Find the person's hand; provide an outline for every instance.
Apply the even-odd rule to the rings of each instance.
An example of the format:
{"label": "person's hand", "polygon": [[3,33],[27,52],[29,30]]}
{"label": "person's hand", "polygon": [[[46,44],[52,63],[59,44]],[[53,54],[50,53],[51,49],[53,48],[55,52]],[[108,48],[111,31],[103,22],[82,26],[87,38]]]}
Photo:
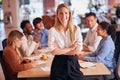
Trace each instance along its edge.
{"label": "person's hand", "polygon": [[41,43],[39,43],[38,49],[42,49],[43,47]]}
{"label": "person's hand", "polygon": [[39,65],[38,61],[32,61],[31,64],[33,67],[37,67]]}
{"label": "person's hand", "polygon": [[87,46],[83,45],[83,51],[90,52],[91,52]]}
{"label": "person's hand", "polygon": [[75,41],[74,44],[75,47],[77,48],[79,46],[80,42],[79,41]]}
{"label": "person's hand", "polygon": [[32,61],[28,59],[23,59],[22,63],[30,63]]}
{"label": "person's hand", "polygon": [[38,34],[34,36],[34,40],[36,43],[40,42],[40,34],[39,36]]}
{"label": "person's hand", "polygon": [[79,60],[83,60],[83,58],[84,60],[83,55],[80,54],[78,55],[77,56]]}
{"label": "person's hand", "polygon": [[55,46],[53,47],[60,48],[58,44],[54,42],[55,43],[51,44]]}
{"label": "person's hand", "polygon": [[72,45],[69,47],[73,50],[75,49],[80,46],[78,45],[80,44],[79,41],[75,40],[77,41],[74,41]]}

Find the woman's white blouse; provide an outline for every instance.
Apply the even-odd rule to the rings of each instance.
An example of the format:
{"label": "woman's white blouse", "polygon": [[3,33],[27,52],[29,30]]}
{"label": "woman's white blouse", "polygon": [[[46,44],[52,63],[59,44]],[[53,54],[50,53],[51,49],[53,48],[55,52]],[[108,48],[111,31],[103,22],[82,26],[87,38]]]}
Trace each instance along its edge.
{"label": "woman's white blouse", "polygon": [[[53,27],[49,30],[48,44],[48,45],[51,51],[55,49],[56,47],[63,48],[67,48],[71,46],[72,44],[70,38],[70,33],[69,28],[66,32],[62,31],[64,30],[58,31]],[[78,41],[79,43],[79,47],[77,48],[80,52],[82,49],[82,41],[83,39],[82,38],[81,31],[79,27],[77,27],[77,29],[75,33],[75,41]]]}

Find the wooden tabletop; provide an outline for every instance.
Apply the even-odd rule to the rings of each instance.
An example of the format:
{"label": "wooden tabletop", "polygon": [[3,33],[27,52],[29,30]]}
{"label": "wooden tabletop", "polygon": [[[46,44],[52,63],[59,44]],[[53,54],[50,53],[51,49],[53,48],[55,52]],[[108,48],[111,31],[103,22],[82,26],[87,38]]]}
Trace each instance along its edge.
{"label": "wooden tabletop", "polygon": [[[50,71],[43,71],[40,66],[35,68],[34,68],[22,71],[18,73],[17,77],[20,78],[30,78],[43,77],[49,77],[50,75]],[[88,76],[101,75],[110,75],[110,72],[107,68],[103,63],[96,63],[95,62],[96,66],[95,68],[80,68],[80,69],[86,77],[87,76],[90,75]],[[47,63],[45,65],[41,65],[42,67],[47,66],[49,66],[50,68],[51,64],[53,58],[49,58],[48,60],[43,60]]]}
{"label": "wooden tabletop", "polygon": [[80,68],[80,69],[83,73],[85,76],[98,75],[110,75],[111,73],[106,66],[102,63],[93,63],[97,65],[96,66],[95,68]]}

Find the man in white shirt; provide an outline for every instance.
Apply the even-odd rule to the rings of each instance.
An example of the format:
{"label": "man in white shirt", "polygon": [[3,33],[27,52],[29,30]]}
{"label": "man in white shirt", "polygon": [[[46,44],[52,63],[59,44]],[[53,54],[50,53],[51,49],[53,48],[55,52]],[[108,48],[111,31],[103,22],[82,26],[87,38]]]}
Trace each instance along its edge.
{"label": "man in white shirt", "polygon": [[21,55],[24,56],[29,56],[39,47],[39,43],[40,37],[36,35],[34,38],[34,40],[32,36],[32,35],[34,31],[33,32],[33,28],[29,20],[24,20],[22,21],[20,26],[23,31],[24,35],[22,39],[22,44],[20,48]]}
{"label": "man in white shirt", "polygon": [[95,13],[91,12],[89,13],[87,13],[86,16],[86,22],[89,28],[89,31],[88,31],[83,44],[83,51],[94,52],[97,48],[99,43],[102,38],[99,36],[98,37],[96,30],[97,30],[98,22],[97,24],[97,19]]}

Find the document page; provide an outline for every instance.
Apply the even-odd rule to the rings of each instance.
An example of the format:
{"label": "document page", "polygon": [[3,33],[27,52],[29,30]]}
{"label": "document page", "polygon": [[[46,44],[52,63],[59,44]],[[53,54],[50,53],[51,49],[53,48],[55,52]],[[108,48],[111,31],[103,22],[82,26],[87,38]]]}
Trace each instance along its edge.
{"label": "document page", "polygon": [[79,64],[81,65],[80,66],[83,68],[95,68],[96,66],[97,65],[91,62],[83,62]]}
{"label": "document page", "polygon": [[50,71],[50,68],[52,67],[48,66],[44,66],[46,67],[42,67],[40,68],[44,71]]}

